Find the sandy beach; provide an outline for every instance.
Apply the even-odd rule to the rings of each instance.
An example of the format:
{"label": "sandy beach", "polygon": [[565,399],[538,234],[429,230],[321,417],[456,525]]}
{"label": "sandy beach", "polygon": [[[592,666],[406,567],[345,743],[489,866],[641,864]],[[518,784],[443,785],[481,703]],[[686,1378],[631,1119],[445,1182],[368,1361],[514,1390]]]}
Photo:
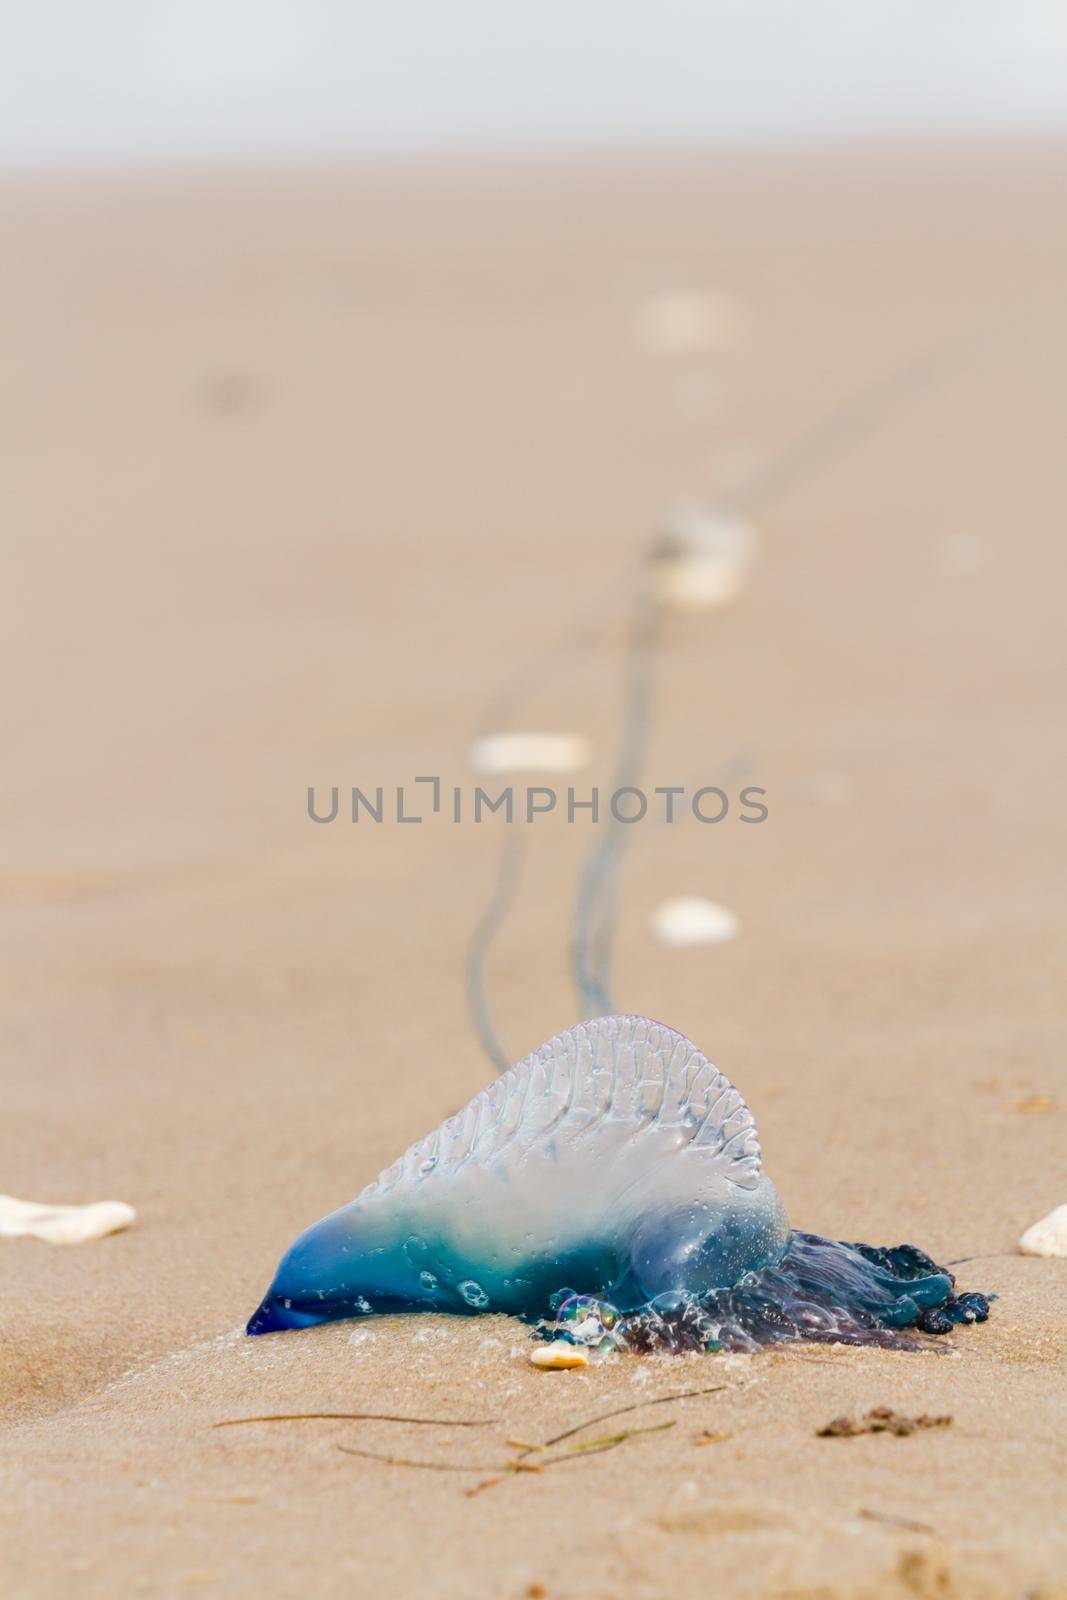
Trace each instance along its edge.
{"label": "sandy beach", "polygon": [[[0,901],[5,958],[0,1190],[44,1201],[126,1200],[139,1212],[130,1231],[72,1247],[0,1238],[1,1565],[4,1595],[582,1597],[1041,1597],[1067,1595],[1067,1264],[1017,1254],[1020,1232],[1066,1199],[1064,1030],[1067,632],[1064,627],[1065,151],[1024,144],[652,159],[13,179],[0,183],[4,777]],[[996,1300],[990,1320],[920,1354],[806,1346],[757,1356],[618,1357],[578,1373],[534,1372],[524,1327],[505,1318],[383,1318],[249,1340],[242,1333],[286,1245],[482,1088],[492,1074],[466,1006],[464,952],[493,890],[504,830],[489,823],[310,822],[306,789],[471,783],[467,749],[489,722],[585,735],[594,755],[575,783],[610,783],[618,736],[628,577],[672,505],[736,497],[783,474],[756,512],[760,552],[734,605],[667,619],[657,667],[649,783],[765,787],[768,821],[633,829],[615,919],[617,1005],[682,1029],[737,1083],[758,1120],[765,1160],[796,1226],[847,1239],[918,1244]],[[489,952],[486,992],[511,1060],[578,1020],[568,958],[574,898],[592,828],[553,816],[529,827],[518,897]],[[674,1425],[538,1473],[499,1473],[516,1439],[536,1443],[612,1409],[719,1384],[718,1391],[625,1414],[627,1426]],[[666,949],[649,931],[656,905],[675,895],[705,895],[737,915],[739,936],[714,948]],[[910,1437],[817,1438],[829,1419],[879,1406],[954,1419]],[[700,337],[655,342],[647,307],[690,294],[717,310]],[[452,1419],[456,1427],[332,1420],[215,1429],[229,1417],[312,1410]],[[340,1446],[448,1467],[429,1471],[342,1453]]]}

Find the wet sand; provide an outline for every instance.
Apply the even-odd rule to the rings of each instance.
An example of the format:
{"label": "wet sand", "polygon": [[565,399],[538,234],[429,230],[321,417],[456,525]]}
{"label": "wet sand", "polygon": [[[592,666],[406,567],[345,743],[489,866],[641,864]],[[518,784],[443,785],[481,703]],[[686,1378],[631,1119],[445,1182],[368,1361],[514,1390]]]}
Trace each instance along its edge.
{"label": "wet sand", "polygon": [[[1065,696],[1062,286],[1067,268],[1063,151],[1020,147],[468,168],[16,181],[0,185],[4,527],[4,1057],[0,1189],[26,1199],[131,1201],[140,1215],[133,1231],[69,1249],[0,1240],[4,1591],[14,1595],[527,1595],[1054,1596],[1067,1588],[1063,1530],[1067,1268],[1013,1254],[1018,1235],[1064,1194]],[[539,664],[514,726],[588,735],[595,765],[574,781],[608,783],[617,741],[625,582],[665,506],[724,494],[766,470],[845,401],[849,413],[758,515],[762,551],[733,608],[669,619],[661,654],[649,783],[766,787],[766,824],[634,828],[617,916],[615,1002],[683,1029],[736,1081],[756,1115],[768,1168],[797,1227],[962,1258],[959,1285],[998,1293],[990,1323],[954,1334],[948,1355],[807,1348],[750,1358],[619,1359],[585,1373],[539,1374],[525,1364],[525,1330],[505,1320],[386,1319],[248,1341],[240,1332],[288,1242],[481,1088],[490,1072],[465,1007],[463,952],[493,887],[502,832],[491,824],[310,823],[305,789],[406,784],[419,773],[470,786],[464,754],[509,673]],[[592,829],[549,818],[532,826],[518,899],[489,957],[492,1012],[513,1059],[577,1019],[567,951],[577,878]],[[674,1427],[466,1496],[510,1451],[619,1405],[719,1382],[723,1391],[628,1417]],[[649,296],[694,289],[731,297],[745,312],[703,348],[666,355],[638,337]],[[648,928],[661,899],[703,894],[736,912],[741,936],[716,948],[666,950]],[[952,1426],[903,1438],[817,1439],[829,1418],[881,1405],[953,1416]],[[323,1422],[213,1430],[219,1419],[271,1411],[360,1410],[491,1422],[477,1429]],[[341,1454],[338,1445],[480,1469],[425,1471]]]}

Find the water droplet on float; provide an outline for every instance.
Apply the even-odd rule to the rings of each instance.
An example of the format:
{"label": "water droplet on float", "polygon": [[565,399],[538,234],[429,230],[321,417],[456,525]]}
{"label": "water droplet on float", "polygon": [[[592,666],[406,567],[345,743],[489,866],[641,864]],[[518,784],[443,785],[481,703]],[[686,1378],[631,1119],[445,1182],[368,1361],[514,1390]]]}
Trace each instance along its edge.
{"label": "water droplet on float", "polygon": [[479,1283],[473,1280],[466,1280],[458,1285],[459,1293],[468,1304],[477,1308],[483,1308],[489,1304],[489,1296]]}

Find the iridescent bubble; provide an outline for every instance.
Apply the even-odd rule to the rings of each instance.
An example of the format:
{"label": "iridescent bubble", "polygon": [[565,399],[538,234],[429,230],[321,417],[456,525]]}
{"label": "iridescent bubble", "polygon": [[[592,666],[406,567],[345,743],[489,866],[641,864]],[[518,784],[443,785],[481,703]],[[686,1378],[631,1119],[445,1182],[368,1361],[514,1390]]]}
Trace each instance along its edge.
{"label": "iridescent bubble", "polygon": [[613,1332],[618,1322],[618,1310],[610,1303],[591,1296],[574,1294],[568,1297],[559,1305],[556,1315],[556,1328],[575,1344],[597,1347],[614,1345]]}

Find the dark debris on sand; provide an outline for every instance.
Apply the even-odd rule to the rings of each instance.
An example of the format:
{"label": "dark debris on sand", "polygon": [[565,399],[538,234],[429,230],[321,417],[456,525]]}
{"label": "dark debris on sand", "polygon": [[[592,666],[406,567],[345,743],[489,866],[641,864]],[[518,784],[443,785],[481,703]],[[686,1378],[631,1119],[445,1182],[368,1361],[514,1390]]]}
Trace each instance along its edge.
{"label": "dark debris on sand", "polygon": [[951,1415],[932,1415],[922,1414],[916,1417],[910,1417],[894,1412],[890,1407],[874,1407],[859,1420],[844,1416],[838,1417],[816,1430],[816,1437],[853,1437],[864,1434],[889,1433],[898,1436],[906,1436],[921,1430],[949,1426],[954,1421]]}

